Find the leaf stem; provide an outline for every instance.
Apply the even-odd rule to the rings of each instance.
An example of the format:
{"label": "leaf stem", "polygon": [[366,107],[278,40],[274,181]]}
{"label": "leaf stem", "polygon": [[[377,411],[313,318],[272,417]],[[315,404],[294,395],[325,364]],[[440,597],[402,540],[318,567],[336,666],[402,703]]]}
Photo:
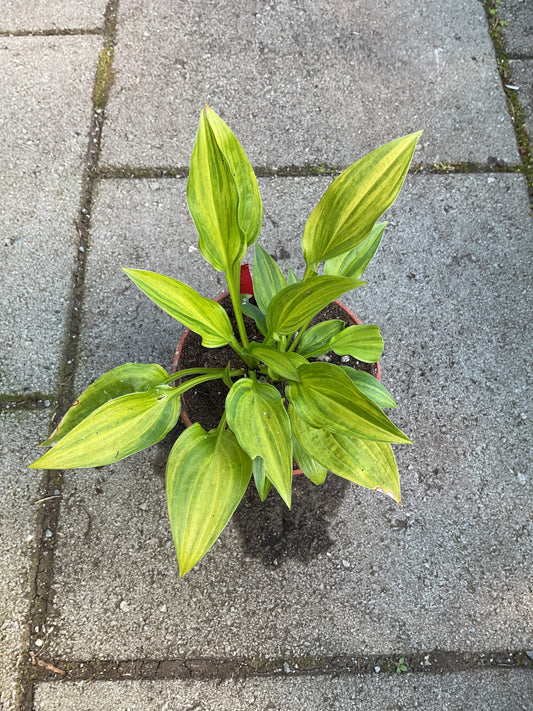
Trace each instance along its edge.
{"label": "leaf stem", "polygon": [[245,327],[240,302],[240,295],[239,280],[237,271],[240,267],[240,264],[237,264],[236,268],[232,274],[225,273],[235,316],[242,344],[246,349],[249,345],[249,342]]}
{"label": "leaf stem", "polygon": [[203,368],[191,368],[178,371],[174,373],[162,382],[162,384],[166,384],[171,383],[177,380],[177,379],[191,375],[196,375],[213,373],[218,371],[223,372],[223,369],[216,369],[208,367]]}
{"label": "leaf stem", "polygon": [[312,319],[311,319],[301,328],[300,328],[297,335],[288,349],[288,352],[293,352],[296,348],[299,343],[301,338],[302,338],[304,332],[306,331],[310,324]]}
{"label": "leaf stem", "polygon": [[303,281],[315,275],[316,275],[316,270],[315,270],[307,264],[306,267],[302,280]]}
{"label": "leaf stem", "polygon": [[[195,378],[193,378],[175,387],[175,395],[182,394],[188,390],[204,382],[216,379],[221,379],[224,372],[224,369],[211,369],[211,374],[205,374]],[[236,369],[229,372],[230,377],[236,377],[243,374],[243,369]]]}
{"label": "leaf stem", "polygon": [[224,411],[221,418],[219,423],[216,429],[219,433],[224,430],[225,430],[227,418],[226,411],[225,409]]}

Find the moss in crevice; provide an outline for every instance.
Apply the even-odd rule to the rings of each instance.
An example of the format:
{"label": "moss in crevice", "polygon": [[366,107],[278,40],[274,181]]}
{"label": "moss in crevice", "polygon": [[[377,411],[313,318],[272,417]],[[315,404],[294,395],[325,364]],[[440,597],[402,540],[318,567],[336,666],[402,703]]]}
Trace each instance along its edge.
{"label": "moss in crevice", "polygon": [[530,138],[525,127],[525,113],[521,105],[517,91],[508,87],[514,85],[511,67],[507,55],[503,31],[507,24],[499,18],[498,11],[501,0],[484,0],[483,4],[489,25],[489,33],[491,37],[496,55],[497,63],[505,94],[507,106],[514,127],[520,155],[522,160],[522,171],[525,175],[527,181],[530,198],[533,207],[533,153]]}
{"label": "moss in crevice", "polygon": [[45,394],[38,392],[36,393],[30,393],[6,395],[0,395],[0,411],[46,409],[56,404],[56,394]]}
{"label": "moss in crevice", "polygon": [[492,173],[524,173],[523,166],[519,164],[512,165],[499,163],[498,161],[483,163],[471,162],[460,162],[445,161],[441,162],[412,164],[409,172],[413,174],[438,174],[442,175],[453,174],[469,174]]}
{"label": "moss in crevice", "polygon": [[114,80],[113,64],[114,48],[105,46],[100,52],[97,67],[95,81],[93,89],[92,99],[95,109],[103,110],[106,106],[110,90]]}
{"label": "moss in crevice", "polygon": [[[437,174],[503,173],[524,173],[522,164],[511,165],[495,161],[485,163],[444,161],[442,162],[413,164],[408,172],[412,174],[428,173]],[[152,167],[130,166],[110,166],[97,167],[95,174],[97,178],[107,180],[133,179],[137,180],[152,179],[173,179],[188,178],[189,171],[187,167],[157,166]],[[343,167],[303,166],[288,166],[272,168],[267,166],[255,166],[254,171],[258,178],[280,177],[278,178],[292,177],[336,176],[343,171]]]}
{"label": "moss in crevice", "polygon": [[301,166],[295,165],[271,167],[265,166],[258,166],[254,167],[254,171],[258,177],[302,177],[325,176],[335,176],[341,173],[345,169],[342,167],[323,164],[317,165],[305,165]]}
{"label": "moss in crevice", "polygon": [[93,28],[54,28],[44,29],[22,30],[14,30],[0,29],[0,37],[32,37],[73,36],[84,36],[101,35],[103,31],[101,27],[95,27]]}
{"label": "moss in crevice", "polygon": [[100,179],[156,179],[179,178],[184,178],[188,177],[188,168],[176,167],[149,167],[127,166],[114,167],[114,166],[97,167],[96,176]]}

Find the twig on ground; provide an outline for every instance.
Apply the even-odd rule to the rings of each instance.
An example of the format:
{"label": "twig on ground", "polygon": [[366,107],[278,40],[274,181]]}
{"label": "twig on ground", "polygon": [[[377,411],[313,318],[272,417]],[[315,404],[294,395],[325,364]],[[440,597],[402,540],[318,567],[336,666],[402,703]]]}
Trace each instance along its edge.
{"label": "twig on ground", "polygon": [[66,673],[64,670],[60,669],[52,664],[45,662],[36,656],[34,652],[30,650],[29,654],[30,654],[32,665],[41,667],[56,674],[65,675]]}

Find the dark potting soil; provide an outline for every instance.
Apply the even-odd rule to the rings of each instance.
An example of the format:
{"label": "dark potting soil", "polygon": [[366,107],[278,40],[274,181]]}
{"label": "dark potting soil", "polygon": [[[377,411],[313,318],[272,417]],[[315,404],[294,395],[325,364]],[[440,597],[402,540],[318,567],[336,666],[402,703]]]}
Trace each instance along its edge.
{"label": "dark potting soil", "polygon": [[[183,394],[183,405],[191,421],[198,422],[207,430],[215,429],[223,414],[228,387],[219,379],[201,384]],[[201,336],[191,331],[184,342],[179,363],[179,370],[196,367],[204,367],[225,368],[230,361],[232,369],[246,366],[244,362],[230,346],[213,349],[204,348],[201,344]],[[350,356],[345,360],[331,352],[319,359],[339,365],[347,365],[359,370],[364,370],[377,377],[377,365],[362,362]],[[315,316],[310,325],[331,319],[341,319],[352,326],[353,322],[346,312],[336,303],[332,303]],[[263,337],[252,319],[244,315],[244,320],[249,340],[263,341]],[[219,302],[229,315],[235,334],[238,332],[230,297],[226,296]],[[283,384],[277,387],[283,395]]]}

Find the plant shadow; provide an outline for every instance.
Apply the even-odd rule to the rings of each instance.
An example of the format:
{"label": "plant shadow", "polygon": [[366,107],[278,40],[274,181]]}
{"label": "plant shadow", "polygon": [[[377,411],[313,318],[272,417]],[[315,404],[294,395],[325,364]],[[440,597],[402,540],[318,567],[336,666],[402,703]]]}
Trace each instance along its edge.
{"label": "plant shadow", "polygon": [[240,535],[244,554],[260,561],[267,568],[277,567],[289,559],[305,563],[328,551],[333,543],[328,533],[329,524],[335,514],[350,483],[330,473],[323,485],[317,487],[304,476],[300,475],[293,478],[292,507],[290,511],[273,488],[264,503],[261,502],[252,480],[244,497],[232,518]]}

